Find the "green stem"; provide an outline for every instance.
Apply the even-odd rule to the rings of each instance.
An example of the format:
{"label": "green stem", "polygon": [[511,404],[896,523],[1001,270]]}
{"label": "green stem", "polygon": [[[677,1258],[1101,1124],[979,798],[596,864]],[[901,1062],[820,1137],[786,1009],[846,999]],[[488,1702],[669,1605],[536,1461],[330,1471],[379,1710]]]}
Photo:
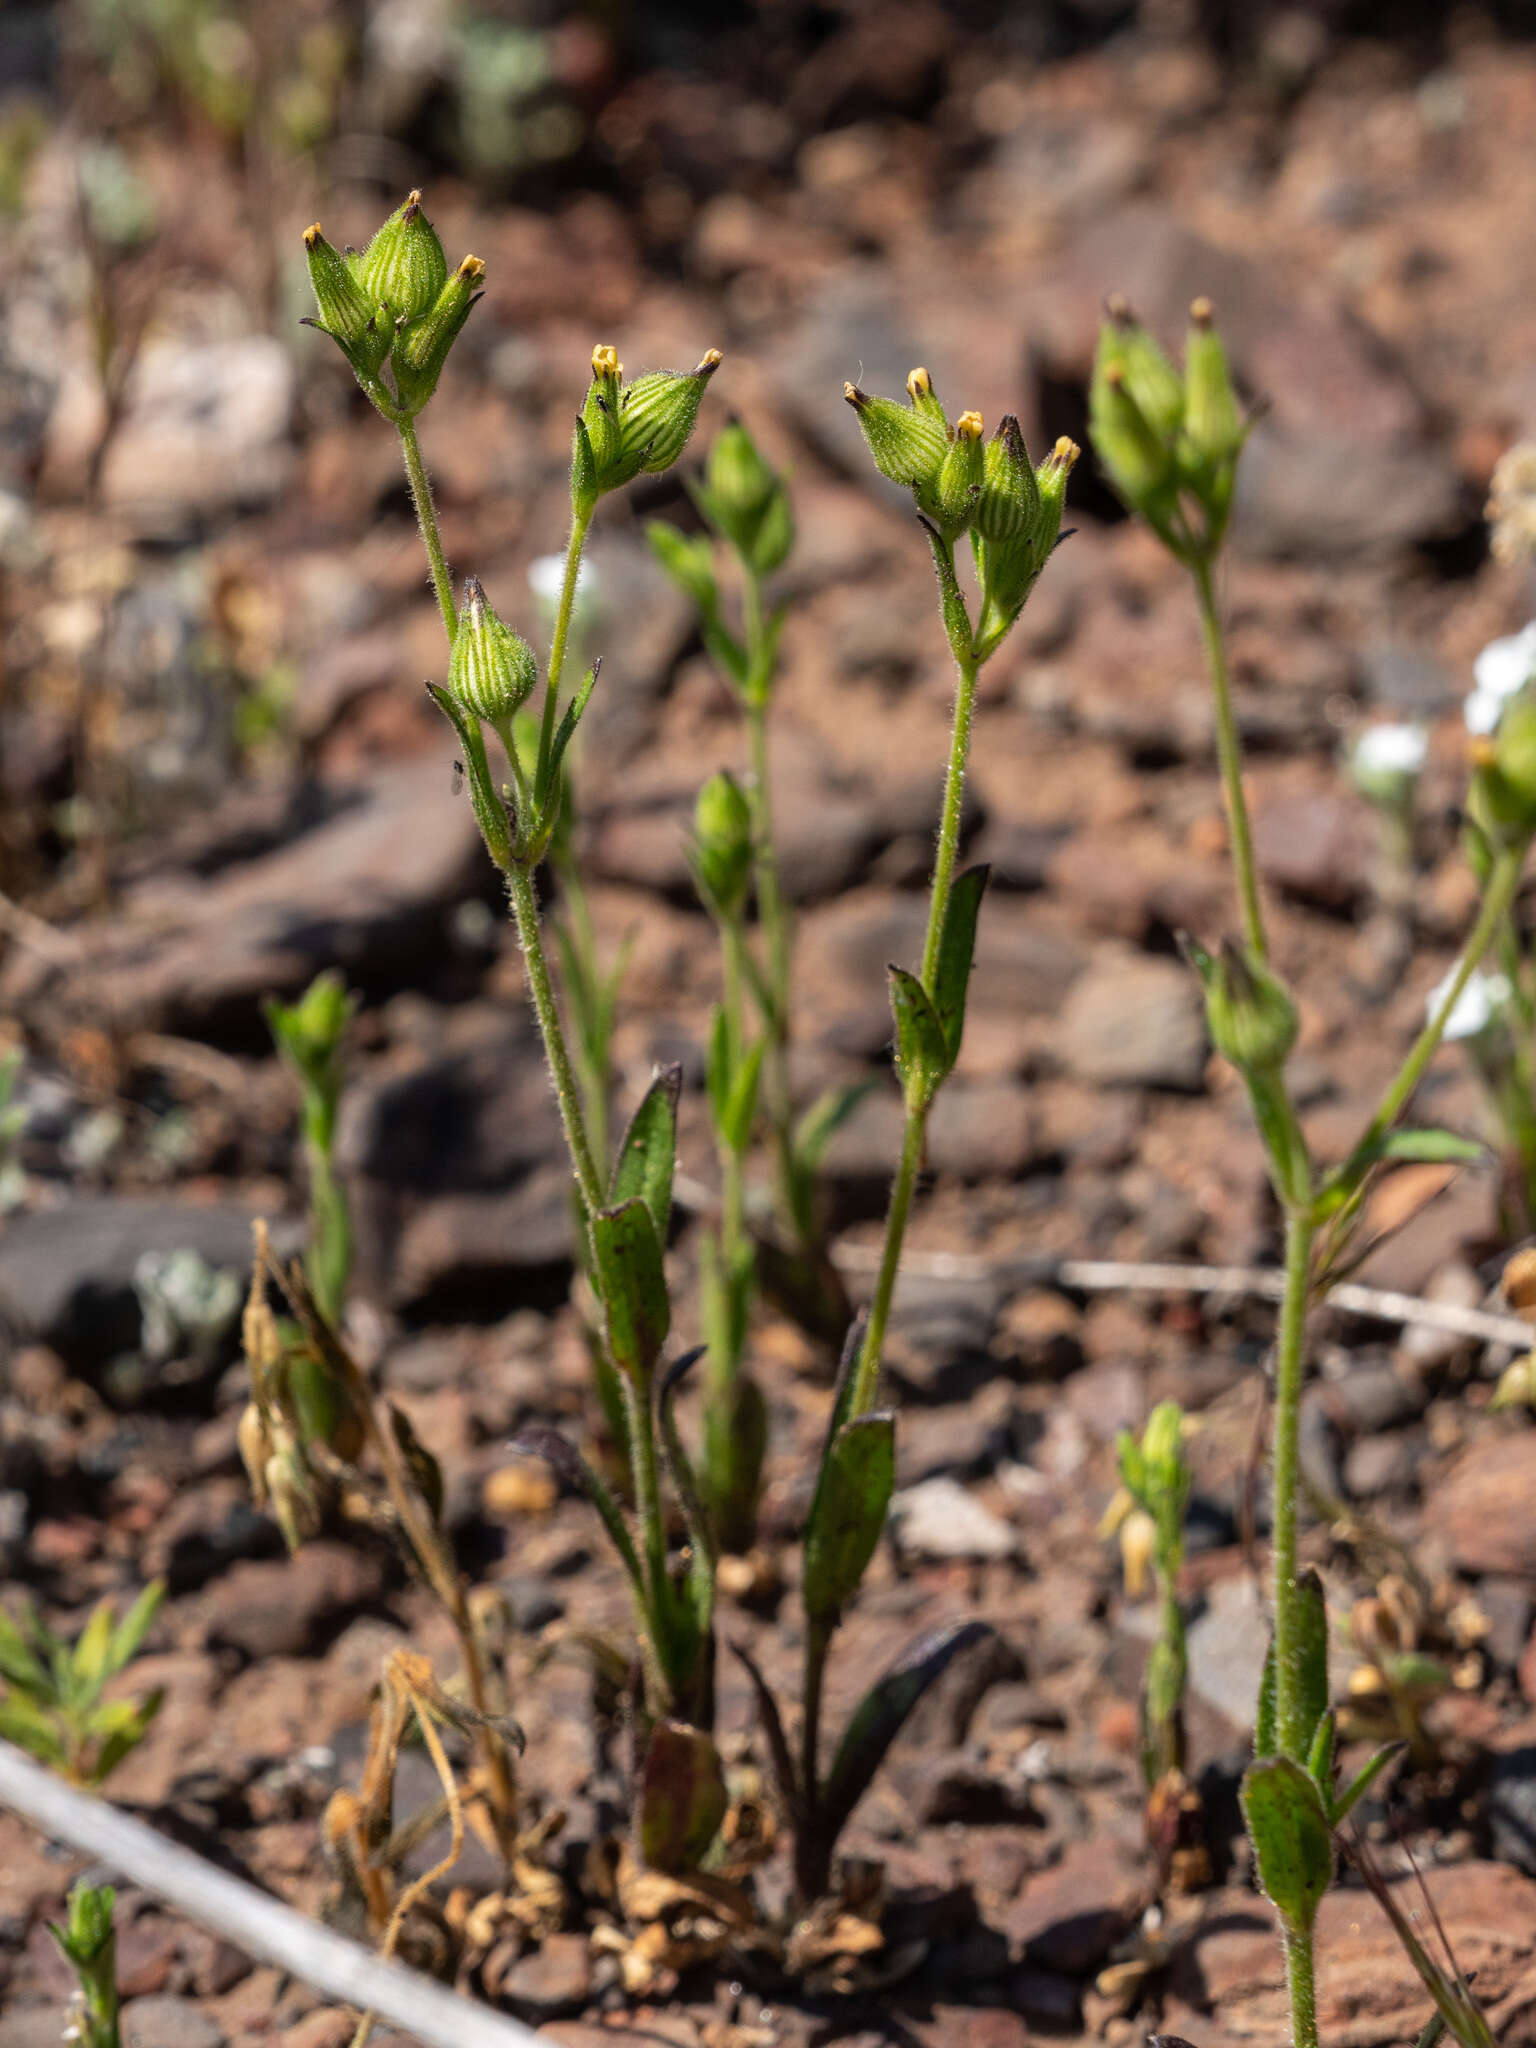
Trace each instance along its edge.
{"label": "green stem", "polygon": [[509,892],[528,973],[530,988],[560,1111],[562,1123],[578,1185],[590,1216],[604,1205],[604,1191],[588,1141],[578,1086],[574,1075],[545,956],[532,874],[525,865],[514,864],[509,871]]}
{"label": "green stem", "polygon": [[[872,1405],[905,1232],[923,1152],[927,1112],[908,1108],[902,1150],[890,1197],[882,1256],[856,1372],[849,1414],[860,1415]],[[957,658],[957,686],[950,748],[932,882],[921,978],[925,989],[931,990],[958,851],[965,774],[974,714],[978,664],[972,655]]]}
{"label": "green stem", "polygon": [[[722,1212],[720,1241],[724,1273],[734,1274],[745,1232],[745,1209],[743,1159],[735,1147],[722,1141],[720,1148],[722,1176]],[[731,1047],[732,1072],[736,1071],[743,1049],[742,961],[743,943],[740,925],[733,921],[722,924],[724,1004]]]}
{"label": "green stem", "polygon": [[[624,1396],[636,1506],[641,1525],[651,1620],[651,1644],[659,1653],[671,1636],[664,1619],[667,1594],[667,1542],[661,1495],[654,1417],[650,1395],[637,1387],[627,1373],[618,1373]],[[663,1675],[672,1690],[675,1674],[667,1670]],[[665,1701],[666,1711],[675,1711],[676,1700]]]}
{"label": "green stem", "polygon": [[541,787],[546,770],[557,723],[558,705],[583,548],[592,516],[590,512],[574,513],[567,546],[563,578],[557,609],[546,676],[535,787]]}
{"label": "green stem", "polygon": [[908,1108],[902,1148],[888,1208],[884,1246],[850,1398],[849,1416],[859,1416],[873,1407],[887,1325],[899,1267],[904,1236],[923,1152],[926,1118],[922,1112]]}
{"label": "green stem", "polygon": [[1291,2016],[1291,2048],[1318,2048],[1312,1932],[1288,1929],[1282,1931]]}
{"label": "green stem", "polygon": [[801,1785],[807,1817],[814,1816],[819,1804],[819,1735],[824,1672],[832,1636],[832,1629],[824,1620],[807,1623],[803,1695],[803,1719],[801,1749]]}
{"label": "green stem", "polygon": [[957,685],[950,748],[931,889],[929,915],[921,974],[923,987],[931,994],[939,948],[958,853],[965,777],[974,714],[978,664],[973,656],[957,660]]}
{"label": "green stem", "polygon": [[1218,751],[1247,947],[1259,964],[1267,960],[1268,950],[1246,802],[1242,781],[1242,755],[1233,711],[1224,640],[1209,558],[1198,555],[1192,564],[1215,708]]}
{"label": "green stem", "polygon": [[414,418],[396,415],[395,420],[402,448],[416,516],[428,558],[434,587],[451,649],[457,630],[457,612],[453,596],[451,578],[439,531],[430,482],[419,447]]}
{"label": "green stem", "polygon": [[1389,1130],[1414,1091],[1442,1039],[1451,1014],[1512,905],[1519,883],[1526,849],[1524,845],[1502,849],[1496,858],[1476,923],[1464,947],[1455,972],[1435,1012],[1419,1034],[1392,1083],[1386,1091],[1354,1157],[1361,1157]]}
{"label": "green stem", "polygon": [[1273,1582],[1277,1730],[1280,1752],[1304,1763],[1310,1731],[1303,1725],[1305,1710],[1300,1635],[1301,1617],[1297,1580],[1297,1503],[1299,1475],[1299,1423],[1304,1366],[1304,1331],[1311,1281],[1311,1253],[1318,1225],[1307,1211],[1291,1210],[1286,1225],[1285,1285],[1277,1345],[1273,1463]]}

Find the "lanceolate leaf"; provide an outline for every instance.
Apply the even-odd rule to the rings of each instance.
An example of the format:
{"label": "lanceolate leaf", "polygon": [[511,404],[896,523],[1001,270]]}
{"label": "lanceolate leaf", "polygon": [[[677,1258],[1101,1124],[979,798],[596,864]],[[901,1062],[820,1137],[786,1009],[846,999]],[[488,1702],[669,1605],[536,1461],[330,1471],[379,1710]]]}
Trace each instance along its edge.
{"label": "lanceolate leaf", "polygon": [[121,1670],[137,1654],[166,1596],[167,1582],[163,1579],[156,1579],[146,1586],[116,1628],[108,1660],[110,1671],[114,1673]]}
{"label": "lanceolate leaf", "polygon": [[1400,1129],[1385,1133],[1355,1155],[1355,1163],[1363,1165],[1383,1161],[1426,1163],[1474,1163],[1484,1156],[1487,1147],[1443,1129]]}
{"label": "lanceolate leaf", "polygon": [[949,1068],[953,1067],[961,1047],[968,985],[972,966],[978,915],[991,870],[984,865],[965,870],[953,882],[942,925],[932,998],[947,1044]]}
{"label": "lanceolate leaf", "polygon": [[1333,1876],[1332,1836],[1317,1787],[1299,1764],[1282,1755],[1250,1766],[1242,1782],[1242,1804],[1263,1888],[1289,1927],[1298,1932],[1309,1931]]}
{"label": "lanceolate leaf", "polygon": [[832,1621],[859,1586],[884,1528],[895,1475],[895,1419],[889,1412],[865,1414],[843,1425],[832,1440],[805,1534],[803,1577],[805,1607],[812,1620]]}
{"label": "lanceolate leaf", "polygon": [[927,993],[914,975],[894,965],[888,969],[891,1002],[895,1026],[895,1065],[909,1105],[921,1110],[929,1106],[950,1065],[949,1052],[942,1024]]}
{"label": "lanceolate leaf", "polygon": [[560,769],[565,754],[597,681],[601,666],[600,657],[583,679],[561,719],[553,739],[547,763],[543,763],[533,798],[543,824],[552,827],[554,820],[552,802],[558,787]]}
{"label": "lanceolate leaf", "polygon": [[659,1241],[665,1243],[670,1217],[672,1184],[676,1149],[677,1108],[682,1086],[682,1067],[672,1063],[658,1070],[635,1112],[624,1135],[614,1167],[609,1192],[610,1202],[616,1206],[638,1195],[646,1202]]}
{"label": "lanceolate leaf", "polygon": [[730,1648],[745,1670],[753,1687],[776,1781],[787,1813],[797,1826],[803,1824],[803,1808],[798,1777],[785,1734],[777,1703],[753,1657],[740,1643],[730,1640]]}
{"label": "lanceolate leaf", "polygon": [[821,1810],[825,1826],[834,1840],[868,1787],[892,1743],[924,1693],[938,1680],[957,1654],[992,1633],[989,1624],[975,1620],[948,1625],[923,1636],[909,1646],[863,1699],[849,1722],[822,1791]]}
{"label": "lanceolate leaf", "polygon": [[[1296,1598],[1300,1624],[1295,1654],[1300,1686],[1301,1725],[1296,1746],[1300,1759],[1308,1756],[1329,1703],[1328,1650],[1328,1625],[1324,1592],[1316,1571],[1308,1569],[1297,1582]],[[1276,1645],[1272,1638],[1263,1671],[1256,1718],[1255,1755],[1260,1760],[1280,1754],[1276,1677]]]}
{"label": "lanceolate leaf", "polygon": [[612,1208],[598,1211],[592,1220],[593,1249],[600,1294],[604,1302],[610,1351],[616,1366],[640,1386],[648,1385],[669,1329],[670,1312],[660,1242],[646,1201],[637,1195]]}
{"label": "lanceolate leaf", "polygon": [[759,1081],[767,1041],[761,1037],[747,1052],[737,1068],[718,1123],[720,1136],[731,1152],[742,1153],[748,1144],[755,1115]]}
{"label": "lanceolate leaf", "polygon": [[653,1729],[639,1776],[636,1804],[638,1841],[644,1861],[653,1869],[674,1874],[696,1868],[711,1844],[727,1811],[728,1798],[718,1752],[707,1733],[679,1721],[662,1719]]}
{"label": "lanceolate leaf", "polygon": [[517,1452],[544,1460],[565,1484],[584,1495],[597,1511],[627,1571],[637,1596],[644,1602],[645,1589],[640,1564],[627,1525],[611,1493],[574,1446],[554,1428],[534,1424],[522,1430],[509,1447]]}

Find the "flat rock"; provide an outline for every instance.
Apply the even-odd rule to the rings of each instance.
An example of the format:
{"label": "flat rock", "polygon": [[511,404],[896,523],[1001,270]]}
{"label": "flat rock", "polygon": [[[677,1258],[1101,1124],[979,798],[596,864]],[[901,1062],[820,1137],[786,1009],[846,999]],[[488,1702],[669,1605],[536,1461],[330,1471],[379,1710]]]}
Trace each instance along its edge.
{"label": "flat rock", "polygon": [[1461,1571],[1536,1578],[1536,1437],[1528,1428],[1487,1438],[1466,1452],[1431,1496],[1426,1519],[1446,1545],[1452,1565]]}
{"label": "flat rock", "polygon": [[897,1546],[908,1555],[937,1559],[982,1559],[1011,1557],[1017,1549],[1014,1529],[952,1477],[935,1476],[894,1495],[890,1511]]}
{"label": "flat rock", "polygon": [[1201,991],[1192,972],[1171,960],[1106,950],[1073,985],[1062,1008],[1055,1039],[1057,1054],[1074,1078],[1100,1086],[1146,1086],[1193,1092],[1202,1086],[1208,1052]]}
{"label": "flat rock", "polygon": [[1086,1975],[1104,1960],[1114,1943],[1130,1928],[1150,1893],[1149,1880],[1133,1866],[1122,1845],[1103,1837],[1069,1845],[1059,1862],[1028,1877],[1023,1893],[1004,1918],[1004,1929],[1028,1962],[1070,1976]]}
{"label": "flat rock", "polygon": [[320,1540],[307,1543],[292,1558],[236,1564],[217,1584],[211,1598],[211,1641],[238,1649],[253,1661],[299,1654],[313,1647],[323,1630],[353,1610],[378,1598],[383,1586],[382,1568],[374,1557],[335,1541]]}
{"label": "flat rock", "polygon": [[1216,1709],[1240,1732],[1253,1728],[1260,1683],[1270,1635],[1270,1625],[1261,1599],[1250,1578],[1246,1576],[1220,1580],[1211,1588],[1204,1611],[1188,1629],[1189,1681],[1191,1688]]}
{"label": "flat rock", "polygon": [[365,781],[331,788],[324,817],[275,849],[209,876],[184,872],[149,878],[132,889],[111,924],[84,932],[81,960],[64,965],[17,948],[0,979],[0,999],[34,1017],[51,1036],[73,1021],[119,1030],[157,1030],[197,1037],[250,1039],[261,1032],[256,1003],[264,994],[295,994],[324,966],[338,966],[352,980],[405,977],[444,949],[447,921],[467,896],[485,892],[491,872],[466,798],[451,795],[452,746],[435,743],[420,759],[382,769]]}
{"label": "flat rock", "polygon": [[135,1197],[76,1196],[56,1206],[10,1217],[0,1244],[0,1314],[18,1337],[48,1344],[76,1366],[99,1365],[139,1342],[141,1311],[132,1283],[135,1266],[145,1252],[196,1251],[211,1266],[249,1275],[255,1210],[235,1202],[196,1204]]}
{"label": "flat rock", "polygon": [[[1478,2000],[1502,2048],[1527,2048],[1536,2038],[1536,1883],[1503,1864],[1475,1862],[1426,1870],[1424,1879],[1461,1970],[1475,1977]],[[1316,1931],[1319,2035],[1340,2048],[1388,2048],[1417,2038],[1429,2010],[1429,1996],[1380,1907],[1360,1887],[1332,1890],[1321,1904]],[[1243,2042],[1258,2048],[1283,2048],[1290,2034],[1280,1942],[1269,1909],[1249,1891],[1231,1890],[1210,1897],[1201,1933],[1178,1957],[1171,1977],[1174,1994],[1214,2022],[1200,2037],[1204,2048]],[[1423,1919],[1422,1899],[1412,1878],[1393,1887],[1403,1912]]]}
{"label": "flat rock", "polygon": [[1350,910],[1363,898],[1369,885],[1373,838],[1372,823],[1363,805],[1341,790],[1291,795],[1266,804],[1257,811],[1253,825],[1254,851],[1263,876],[1287,894],[1303,902],[1337,912]]}
{"label": "flat rock", "polygon": [[289,432],[296,390],[295,367],[290,351],[273,336],[251,335],[207,343],[168,338],[151,341],[140,353],[128,378],[123,416],[108,445],[100,478],[104,502],[140,535],[160,539],[183,537],[213,516],[272,502],[289,480],[295,459]]}
{"label": "flat rock", "polygon": [[225,2048],[227,2037],[223,2029],[199,2005],[180,1997],[158,1995],[130,2000],[122,2008],[121,2025],[123,2048]]}

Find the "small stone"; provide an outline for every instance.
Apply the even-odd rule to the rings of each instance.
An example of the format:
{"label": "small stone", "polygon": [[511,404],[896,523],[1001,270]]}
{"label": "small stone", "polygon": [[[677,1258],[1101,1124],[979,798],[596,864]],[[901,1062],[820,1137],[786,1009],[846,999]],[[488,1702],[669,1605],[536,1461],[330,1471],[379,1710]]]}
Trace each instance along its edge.
{"label": "small stone", "polygon": [[1345,1487],[1351,1499],[1372,1499],[1384,1494],[1401,1492],[1413,1483],[1417,1472],[1418,1456],[1411,1440],[1402,1433],[1362,1438],[1351,1447],[1344,1460],[1343,1473]]}
{"label": "small stone", "polygon": [[1536,1723],[1529,1722],[1506,1734],[1493,1755],[1486,1797],[1486,1817],[1490,1832],[1490,1843],[1494,1856],[1531,1876],[1536,1876]]}
{"label": "small stone", "polygon": [[1194,974],[1169,960],[1107,951],[1074,983],[1063,1004],[1056,1035],[1056,1053],[1074,1078],[1100,1086],[1148,1086],[1194,1093],[1202,1087],[1208,1053],[1202,997]]}
{"label": "small stone", "polygon": [[121,2018],[123,2048],[224,2048],[227,2038],[221,2027],[191,2000],[170,1996],[153,1996],[132,2000],[124,2006]]}
{"label": "small stone", "polygon": [[1252,1730],[1263,1668],[1268,1649],[1270,1627],[1260,1596],[1248,1576],[1220,1580],[1210,1589],[1206,1609],[1187,1630],[1189,1685],[1239,1731]]}
{"label": "small stone", "polygon": [[1254,848],[1261,874],[1278,888],[1301,901],[1338,913],[1352,909],[1369,887],[1372,856],[1371,822],[1364,806],[1340,791],[1283,797],[1265,806],[1255,817],[1253,829]]}
{"label": "small stone", "polygon": [[238,1649],[254,1662],[299,1654],[311,1648],[325,1624],[335,1624],[349,1612],[378,1599],[383,1585],[382,1568],[375,1558],[337,1542],[324,1540],[308,1543],[290,1559],[238,1564],[213,1588],[210,1641]]}
{"label": "small stone", "polygon": [[1001,1559],[1015,1554],[1016,1538],[1014,1530],[951,1477],[936,1476],[895,1495],[891,1505],[892,1530],[898,1547],[909,1555],[934,1559]]}
{"label": "small stone", "polygon": [[0,2048],[60,2048],[68,2018],[65,2008],[58,2004],[14,2010],[0,2017]]}
{"label": "small stone", "polygon": [[494,1520],[551,1513],[559,1497],[558,1483],[548,1467],[531,1459],[524,1459],[498,1468],[487,1474],[482,1486],[482,1506],[487,1516]]}
{"label": "small stone", "polygon": [[1454,1568],[1471,1573],[1492,1573],[1536,1580],[1536,1435],[1524,1426],[1512,1434],[1489,1436],[1466,1452],[1429,1500],[1427,1520],[1447,1544]]}
{"label": "small stone", "polygon": [[1104,1837],[1070,1845],[1058,1863],[1029,1877],[1022,1895],[1005,1917],[1006,1932],[1023,1951],[1025,1961],[1073,1976],[1083,1976],[1097,1967],[1134,1921],[1151,1887],[1130,1862],[1122,1846]]}
{"label": "small stone", "polygon": [[578,2014],[590,2000],[592,1989],[592,1957],[587,1937],[572,1932],[552,1934],[518,1959],[500,1979],[498,2001],[521,2018],[534,2022]]}
{"label": "small stone", "polygon": [[1031,1799],[1028,1784],[1003,1777],[966,1749],[957,1749],[926,1760],[910,1796],[916,1817],[922,1825],[960,1824],[969,1826],[1038,1821],[1039,1815]]}

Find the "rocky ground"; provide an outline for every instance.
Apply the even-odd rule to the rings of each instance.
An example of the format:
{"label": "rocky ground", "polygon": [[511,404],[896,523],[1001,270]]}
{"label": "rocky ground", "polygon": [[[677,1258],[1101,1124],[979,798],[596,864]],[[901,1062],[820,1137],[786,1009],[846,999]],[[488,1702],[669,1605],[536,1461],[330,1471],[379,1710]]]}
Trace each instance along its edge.
{"label": "rocky ground", "polygon": [[[1296,1077],[1318,1149],[1338,1156],[1411,1037],[1473,902],[1455,835],[1470,657],[1532,611],[1528,574],[1490,561],[1480,511],[1496,456],[1536,428],[1536,50],[1468,17],[1446,40],[1360,40],[1305,10],[1272,15],[1227,57],[1154,7],[1114,34],[1071,8],[1010,25],[911,4],[797,23],[770,10],[706,49],[684,15],[648,58],[571,29],[551,39],[557,83],[589,139],[509,189],[433,167],[418,116],[376,116],[381,141],[259,167],[202,119],[113,129],[154,211],[155,233],[110,246],[81,210],[79,135],[49,114],[9,217],[0,323],[4,1018],[22,1064],[19,1198],[0,1225],[0,1558],[56,1618],[163,1572],[172,1590],[138,1674],[167,1704],[111,1793],[190,1845],[319,1913],[330,1889],[317,1816],[359,1769],[370,1690],[391,1647],[450,1645],[385,1548],[338,1526],[292,1561],[249,1498],[234,1444],[245,1389],[230,1331],[146,1322],[144,1255],[192,1249],[238,1275],[257,1214],[296,1236],[303,1210],[290,1085],[268,1053],[257,1001],[336,963],[362,993],[340,1141],[360,1237],[355,1338],[449,1476],[449,1520],[466,1569],[507,1596],[529,1798],[568,1816],[552,1858],[571,1870],[619,1818],[623,1783],[582,1642],[627,1627],[623,1590],[590,1513],[507,1453],[528,1421],[591,1422],[587,1356],[570,1285],[566,1174],[511,938],[423,681],[446,659],[392,444],[324,339],[298,332],[298,233],[318,210],[336,241],[361,239],[400,185],[421,181],[447,246],[485,257],[488,288],[422,430],[451,554],[536,641],[546,634],[526,571],[563,538],[567,435],[593,341],[614,339],[631,367],[725,349],[702,432],[737,409],[792,478],[799,529],[773,741],[787,876],[799,913],[797,1086],[881,1077],[828,1160],[837,1249],[853,1294],[868,1286],[897,1125],[883,967],[917,952],[951,687],[922,536],[868,467],[841,382],[894,391],[919,361],[951,404],[1020,412],[1033,446],[1084,428],[1086,371],[1103,294],[1117,288],[1170,339],[1196,291],[1215,299],[1246,392],[1268,408],[1249,449],[1225,596],[1279,963],[1304,1001]],[[1041,1287],[1036,1255],[1273,1265],[1277,1226],[1240,1088],[1211,1057],[1177,931],[1217,938],[1233,921],[1198,630],[1186,585],[1083,463],[1064,545],[983,687],[967,853],[992,863],[962,1064],[940,1107],[889,1358],[901,1408],[898,1512],[829,1679],[833,1717],[909,1634],[966,1611],[998,1632],[917,1717],[847,1836],[887,1884],[886,1947],[848,1980],[785,1984],[743,1956],[626,1994],[615,1949],[578,1924],[486,1962],[477,1988],[564,2043],[981,2045],[1168,2029],[1208,2048],[1284,2038],[1279,1949],[1248,1879],[1235,1802],[1263,1646],[1253,1459],[1272,1311],[1256,1300]],[[1424,1751],[1366,1823],[1389,1872],[1406,1870],[1400,1827],[1503,2043],[1536,2042],[1536,1445],[1526,1416],[1486,1412],[1504,1353],[1330,1313],[1320,1318],[1305,1430],[1308,1483],[1340,1510],[1307,1534],[1338,1617],[1393,1573],[1456,1679],[1424,1710]],[[603,945],[631,944],[618,1049],[625,1105],[661,1058],[684,1063],[678,1336],[691,1331],[697,1207],[711,1199],[701,1044],[718,963],[688,878],[683,829],[699,782],[743,757],[736,712],[639,537],[644,516],[690,516],[672,476],[604,506],[593,551],[603,675],[582,767],[583,855]],[[1135,1703],[1152,1623],[1095,1529],[1114,1486],[1113,1435],[1169,1395],[1194,1411],[1189,1744],[1216,1852],[1213,1888],[1157,1907],[1142,1831]],[[129,2039],[166,2048],[344,2044],[346,2018],[132,1894],[119,1933]],[[764,1315],[755,1341],[775,1420],[762,1555],[726,1625],[791,1690],[799,1648],[795,1540],[828,1395],[828,1359],[790,1323]],[[1489,1299],[1505,1250],[1495,1171],[1408,1170],[1382,1186],[1367,1281],[1471,1305]],[[43,1924],[80,1867],[0,1815],[0,2045],[53,2042],[66,1983]],[[1426,1998],[1361,1889],[1324,1907],[1323,2038],[1370,2048],[1413,2038]],[[1338,771],[1340,745],[1381,715],[1431,724],[1414,887],[1390,902],[1372,817]],[[1479,1094],[1452,1050],[1422,1092],[1435,1121],[1479,1130]],[[724,1667],[720,1722],[736,1759],[755,1753],[746,1684]]]}

